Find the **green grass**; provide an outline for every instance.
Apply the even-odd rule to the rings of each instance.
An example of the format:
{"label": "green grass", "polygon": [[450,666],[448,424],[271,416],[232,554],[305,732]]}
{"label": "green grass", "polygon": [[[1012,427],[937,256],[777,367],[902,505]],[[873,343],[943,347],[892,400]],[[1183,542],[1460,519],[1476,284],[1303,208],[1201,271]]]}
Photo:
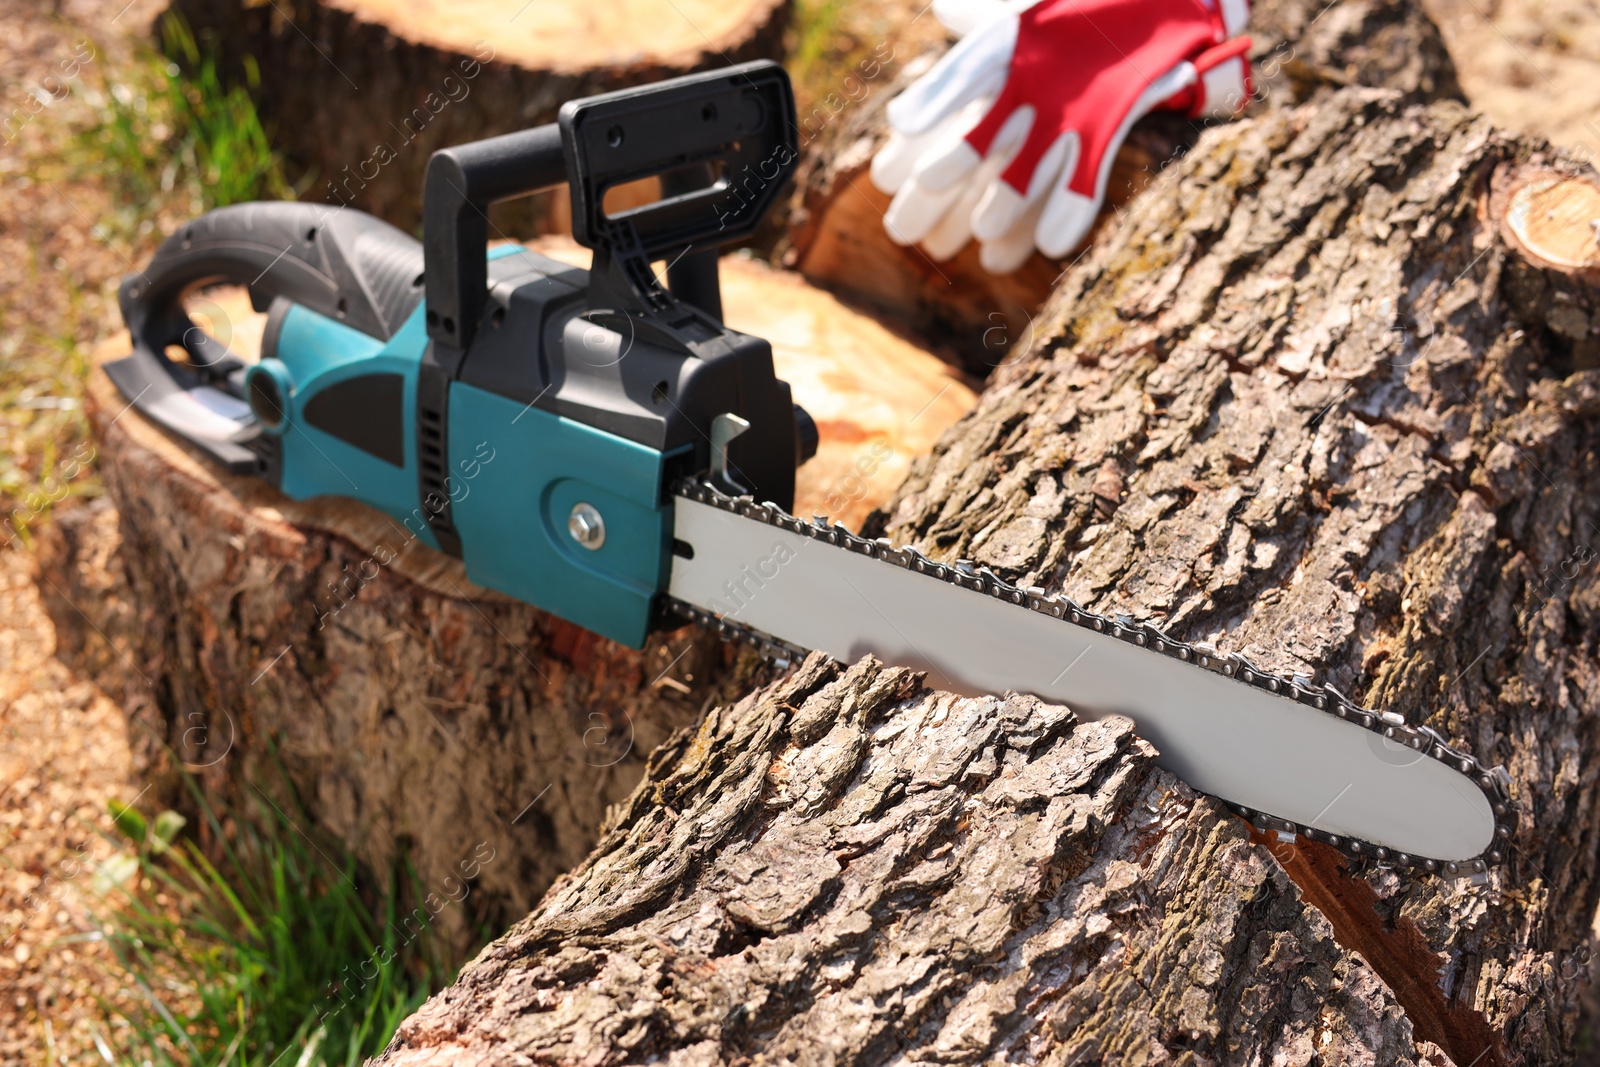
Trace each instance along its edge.
{"label": "green grass", "polygon": [[[89,372],[88,360],[74,339],[70,323],[55,332],[43,330],[0,306],[0,550],[15,543],[30,547],[37,523],[57,504],[71,497],[97,494],[100,485],[93,471],[94,450],[82,412],[83,380]],[[72,318],[78,317],[82,294],[69,275],[61,274]]]}
{"label": "green grass", "polygon": [[[303,1067],[358,1064],[384,1047],[398,1024],[450,977],[435,948],[430,926],[401,921],[400,877],[378,894],[348,854],[327,842],[312,843],[299,828],[311,825],[268,802],[259,805],[258,822],[237,824],[232,841],[191,781],[191,791],[221,855],[214,864],[194,841],[180,836],[185,820],[172,811],[150,819],[115,801],[109,806],[118,829],[137,849],[101,869],[112,890],[103,900],[116,906],[97,918],[131,988],[133,1008],[103,1007],[126,1022],[118,1058],[128,1065],[218,1065]],[[411,898],[420,898],[413,875],[408,879]]]}
{"label": "green grass", "polygon": [[844,17],[848,10],[846,0],[796,0],[791,31],[791,47],[785,64],[795,84],[799,114],[806,114],[812,101],[833,90],[842,70],[848,69],[856,41],[844,28]]}
{"label": "green grass", "polygon": [[95,94],[95,120],[79,135],[79,165],[113,184],[134,216],[124,222],[144,221],[152,199],[187,198],[190,215],[213,207],[259,199],[293,197],[294,191],[285,178],[280,154],[273,147],[252,98],[259,85],[259,70],[252,56],[243,60],[244,83],[229,81],[214,50],[202,51],[183,18],[171,12],[162,21],[162,53],[151,52],[131,69],[114,76],[102,72],[102,90]]}
{"label": "green grass", "polygon": [[789,57],[791,68],[800,72],[807,72],[819,64],[826,62],[839,47],[839,39],[844,35],[840,24],[842,17],[847,10],[845,0],[797,0],[794,16],[794,46]]}
{"label": "green grass", "polygon": [[[74,86],[83,96],[90,116],[72,136],[62,159],[47,154],[27,161],[34,172],[55,185],[96,184],[106,189],[112,208],[93,222],[92,237],[126,249],[131,262],[145,257],[160,225],[191,217],[212,207],[255,199],[294,196],[251,97],[259,74],[253,61],[246,59],[244,84],[228,82],[214,53],[202,51],[184,21],[170,13],[162,24],[164,54],[147,47],[129,63],[113,64],[103,47]],[[64,287],[69,300],[60,330],[23,304],[28,294],[0,294],[0,548],[31,543],[31,530],[64,498],[98,491],[82,408],[83,382],[90,369],[78,342],[84,315],[74,271],[37,261],[30,265],[30,285]]]}

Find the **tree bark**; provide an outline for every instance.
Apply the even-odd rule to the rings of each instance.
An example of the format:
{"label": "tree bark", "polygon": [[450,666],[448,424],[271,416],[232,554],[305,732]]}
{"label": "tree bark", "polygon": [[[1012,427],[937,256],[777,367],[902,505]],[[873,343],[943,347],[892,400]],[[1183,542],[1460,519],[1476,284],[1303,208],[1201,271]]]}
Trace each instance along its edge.
{"label": "tree bark", "polygon": [[868,529],[946,560],[968,558],[1106,612],[1123,612],[1432,725],[1484,761],[1507,765],[1521,814],[1505,862],[1481,885],[1377,868],[1355,871],[1327,846],[1301,841],[1269,851],[1241,820],[1149,765],[1150,752],[1116,720],[1088,725],[1022,696],[962,700],[918,690],[913,676],[864,662],[842,670],[816,660],[668,742],[591,857],[403,1027],[381,1063],[876,1062],[1551,1064],[1577,1061],[1597,902],[1600,673],[1599,251],[1591,224],[1600,180],[1538,143],[1502,133],[1455,103],[1418,104],[1396,92],[1348,88],[1206,132],[1061,280],[1025,352],[999,370],[975,411],[947,434]]}
{"label": "tree bark", "polygon": [[[419,5],[398,0],[175,0],[172,8],[185,18],[203,47],[212,47],[241,76],[252,59],[262,73],[256,93],[274,139],[310,182],[304,197],[371,211],[406,230],[420,225],[422,174],[429,155],[437,149],[553,121],[565,101],[755,58],[780,58],[791,7],[787,0],[637,0],[599,6],[574,0],[483,0],[451,5]],[[492,211],[492,221],[526,237],[530,226],[564,230],[567,217],[548,196]]]}
{"label": "tree bark", "polygon": [[[198,776],[219,810],[232,811],[263,787],[284,805],[283,784],[312,822],[343,842],[380,877],[407,858],[425,889],[443,900],[470,870],[468,907],[444,909],[434,921],[458,954],[486,927],[498,931],[529,911],[554,878],[588,854],[607,806],[629,795],[651,750],[713,702],[736,698],[765,668],[691,628],[657,635],[638,653],[467,581],[460,563],[416,545],[405,528],[361,504],[335,500],[290,501],[259,480],[225,475],[145,421],[97,371],[89,382],[87,405],[108,501],[60,516],[41,550],[42,593],[56,623],[62,654],[85,665],[129,711],[139,772],[160,787],[152,798],[183,807],[180,765]],[[797,279],[748,260],[730,257],[722,266],[729,323],[774,340],[776,363],[819,422],[819,456],[801,470],[800,507],[863,515],[885,501],[910,465],[975,399],[945,365]],[[236,353],[253,353],[247,297],[210,293],[203,310],[215,335],[227,320]],[[587,251],[546,241],[540,251],[587,264]],[[127,351],[120,338],[100,352],[111,359]],[[480,844],[493,862],[472,862]]]}
{"label": "tree bark", "polygon": [[1590,228],[1596,181],[1540,144],[1506,135],[1454,105],[1405,108],[1396,95],[1346,90],[1321,105],[1215,131],[1172,181],[1151,190],[1117,232],[1065,278],[1042,317],[1034,350],[993,384],[978,409],[912,477],[884,523],[890,536],[991,565],[1007,576],[1060,589],[1096,609],[1156,619],[1179,636],[1239,651],[1272,670],[1319,674],[1359,700],[1429,722],[1489,763],[1506,763],[1523,813],[1508,861],[1485,891],[1388,874],[1353,883],[1309,845],[1290,866],[1310,899],[1355,927],[1340,936],[1377,966],[1421,1031],[1464,1063],[1479,1055],[1471,1030],[1497,1037],[1484,1062],[1559,1063],[1573,1055],[1575,1004],[1585,985],[1596,900],[1595,733],[1600,471],[1594,460],[1600,255]]}
{"label": "tree bark", "polygon": [[[1338,948],[1320,914],[1298,905],[1286,876],[1214,802],[1152,766],[1152,753],[1124,718],[1081,724],[1065,709],[1020,696],[961,699],[922,690],[915,675],[866,660],[845,670],[817,655],[791,676],[711,716],[664,747],[592,856],[548,894],[537,911],[480,954],[451,986],[405,1023],[378,1064],[506,1063],[947,1062],[1244,1062],[1247,1049],[1267,1062],[1415,1063],[1411,1025],[1371,970]],[[1228,875],[1224,899],[1207,879],[1215,869]]]}
{"label": "tree bark", "polygon": [[[897,245],[887,237],[882,220],[891,198],[871,185],[868,165],[888,134],[885,105],[938,56],[902,52],[891,39],[862,69],[800,120],[802,139],[816,148],[802,162],[780,255],[810,280],[873,309],[979,378],[1013,358],[1028,336],[1033,318],[1068,264],[1165,168],[1190,149],[1206,125],[1157,111],[1134,125],[1114,163],[1099,223],[1080,248],[1058,262],[1036,254],[1012,275],[995,276],[982,269],[973,244],[948,261],[935,262],[918,248]],[[1416,5],[1392,0],[1265,0],[1252,8],[1253,113],[1303,103],[1350,84],[1390,88],[1417,102],[1462,98],[1455,71],[1437,28]]]}

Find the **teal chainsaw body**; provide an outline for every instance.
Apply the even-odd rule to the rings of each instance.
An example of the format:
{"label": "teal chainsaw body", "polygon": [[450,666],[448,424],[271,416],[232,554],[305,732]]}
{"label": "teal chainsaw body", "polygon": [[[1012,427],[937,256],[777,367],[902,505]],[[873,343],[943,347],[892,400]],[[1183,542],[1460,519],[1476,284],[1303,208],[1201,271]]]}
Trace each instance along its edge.
{"label": "teal chainsaw body", "polygon": [[[769,344],[722,325],[714,248],[753,233],[797,159],[792,95],[783,69],[765,61],[571,102],[554,124],[435,153],[425,178],[423,242],[357,211],[300,203],[256,203],[218,209],[187,225],[163,244],[145,270],[125,280],[119,297],[135,350],[106,370],[131,404],[233,470],[266,478],[291,498],[349,497],[381,510],[409,537],[463,559],[468,577],[635,648],[658,623],[673,547],[669,484],[695,475],[790,507],[796,467],[815,451],[815,428],[774,373]],[[488,249],[490,204],[564,182],[571,188],[574,237],[595,252],[590,271],[580,270],[511,244]],[[184,295],[216,283],[244,284],[267,321],[259,361],[242,361],[183,311]],[[607,212],[609,188],[658,177],[663,197],[643,207]],[[669,262],[664,288],[650,264]]]}
{"label": "teal chainsaw body", "polygon": [[[650,621],[652,598],[665,585],[672,516],[661,497],[666,455],[648,446],[459,381],[449,388],[444,432],[438,441],[452,517],[469,577],[476,583],[526,600],[596,632],[636,645],[642,642]],[[427,340],[420,306],[387,344],[297,305],[283,319],[274,357],[245,372],[246,396],[255,376],[271,375],[287,415],[265,431],[278,439],[281,491],[297,500],[329,495],[354,497],[392,516],[409,537],[440,548],[419,490],[419,452],[428,445],[419,435],[398,435],[397,463],[307,418],[306,405],[334,390],[394,392],[401,411],[414,410],[418,377]],[[605,517],[606,538],[593,549],[583,547],[570,535],[569,516],[583,502]],[[492,251],[491,261],[515,250]]]}

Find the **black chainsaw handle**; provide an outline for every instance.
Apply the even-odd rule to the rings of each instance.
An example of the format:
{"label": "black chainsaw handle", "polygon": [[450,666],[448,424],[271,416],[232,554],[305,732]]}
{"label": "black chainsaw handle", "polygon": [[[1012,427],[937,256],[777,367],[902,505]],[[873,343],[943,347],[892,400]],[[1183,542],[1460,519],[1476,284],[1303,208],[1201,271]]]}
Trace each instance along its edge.
{"label": "black chainsaw handle", "polygon": [[[427,327],[430,339],[459,353],[471,345],[486,305],[488,210],[492,204],[567,183],[571,194],[573,237],[596,252],[590,295],[626,298],[638,281],[655,288],[648,262],[666,259],[672,293],[719,318],[715,247],[752,235],[798,162],[793,96],[787,74],[778,63],[761,60],[566,102],[558,122],[434,152],[424,180]],[[650,177],[662,179],[663,199],[608,215],[603,202],[609,188]],[[604,275],[620,260],[634,260],[608,290]]]}
{"label": "black chainsaw handle", "polygon": [[488,206],[562,184],[568,178],[560,130],[554,123],[436,151],[430,158],[424,178],[424,244],[427,267],[426,282],[427,330],[432,339],[464,350],[470,344],[486,302],[487,282]]}
{"label": "black chainsaw handle", "polygon": [[379,339],[388,340],[412,312],[422,296],[423,252],[418,241],[386,223],[362,212],[297,202],[255,202],[216,209],[183,226],[163,243],[144,270],[123,279],[118,300],[136,347],[161,355],[168,344],[183,344],[197,365],[208,365],[205,336],[195,329],[181,305],[183,293],[200,285],[230,283],[248,286],[254,308],[262,312],[279,296]]}

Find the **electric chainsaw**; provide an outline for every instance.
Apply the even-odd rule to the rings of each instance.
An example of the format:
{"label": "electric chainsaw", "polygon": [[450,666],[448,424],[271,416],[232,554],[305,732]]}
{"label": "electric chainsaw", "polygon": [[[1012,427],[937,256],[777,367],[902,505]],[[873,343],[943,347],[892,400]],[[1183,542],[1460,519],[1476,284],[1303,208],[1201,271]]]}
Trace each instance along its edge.
{"label": "electric chainsaw", "polygon": [[[425,171],[423,241],[357,211],[291,202],[226,206],[182,227],[119,292],[133,353],[105,370],[132,405],[233,472],[261,476],[290,497],[349,496],[391,515],[428,546],[462,559],[469,577],[634,648],[653,630],[697,620],[782,662],[814,649],[850,662],[866,654],[927,671],[931,686],[965,694],[1020,691],[1069,706],[1086,717],[1129,715],[1169,769],[1282,840],[1303,834],[1365,860],[1477,878],[1503,858],[1514,819],[1507,777],[1397,714],[1366,709],[1306,678],[1279,678],[1237,655],[1175,640],[1147,622],[1100,615],[1037,587],[1019,588],[991,572],[792,515],[796,468],[816,450],[817,429],[775,375],[769,343],[721,324],[715,246],[751,236],[799,160],[792,89],[781,66],[757,62],[566,103],[556,123],[435,152]],[[489,249],[489,205],[563,184],[570,188],[573,236],[594,254],[586,272],[510,244]],[[259,361],[247,363],[191,321],[181,302],[188,291],[218,283],[244,284],[267,321]],[[663,195],[645,206],[608,207],[607,191],[654,176]],[[651,264],[668,262],[664,286]]]}

